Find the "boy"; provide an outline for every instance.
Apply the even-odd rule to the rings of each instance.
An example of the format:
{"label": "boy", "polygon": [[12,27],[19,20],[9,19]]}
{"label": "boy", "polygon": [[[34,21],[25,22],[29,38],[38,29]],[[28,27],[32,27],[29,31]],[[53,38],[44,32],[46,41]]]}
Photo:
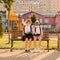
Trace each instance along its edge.
{"label": "boy", "polygon": [[30,50],[31,42],[33,38],[31,25],[31,20],[26,20],[24,25],[24,29],[25,39],[25,43],[26,47],[25,52],[30,52]]}

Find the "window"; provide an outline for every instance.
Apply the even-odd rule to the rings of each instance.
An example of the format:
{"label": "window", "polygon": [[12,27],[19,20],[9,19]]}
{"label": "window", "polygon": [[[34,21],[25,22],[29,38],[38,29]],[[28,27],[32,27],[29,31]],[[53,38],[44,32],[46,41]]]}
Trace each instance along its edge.
{"label": "window", "polygon": [[43,22],[41,17],[40,22],[41,24]]}
{"label": "window", "polygon": [[48,23],[48,19],[46,17],[45,22],[46,23]]}
{"label": "window", "polygon": [[24,23],[24,19],[22,19],[22,23]]}
{"label": "window", "polygon": [[17,28],[17,22],[13,22],[12,25],[12,30],[16,30]]}

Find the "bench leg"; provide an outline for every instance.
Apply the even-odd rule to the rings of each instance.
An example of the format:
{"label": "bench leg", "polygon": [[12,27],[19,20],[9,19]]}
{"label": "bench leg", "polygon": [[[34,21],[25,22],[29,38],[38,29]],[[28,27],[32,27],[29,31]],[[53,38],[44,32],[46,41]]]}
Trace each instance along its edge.
{"label": "bench leg", "polygon": [[60,41],[59,40],[59,36],[58,38],[58,44],[57,42],[58,46],[58,51],[59,49],[59,45]]}
{"label": "bench leg", "polygon": [[12,53],[13,49],[13,40],[11,40],[11,48],[10,50]]}
{"label": "bench leg", "polygon": [[49,39],[47,42],[47,47],[49,53]]}

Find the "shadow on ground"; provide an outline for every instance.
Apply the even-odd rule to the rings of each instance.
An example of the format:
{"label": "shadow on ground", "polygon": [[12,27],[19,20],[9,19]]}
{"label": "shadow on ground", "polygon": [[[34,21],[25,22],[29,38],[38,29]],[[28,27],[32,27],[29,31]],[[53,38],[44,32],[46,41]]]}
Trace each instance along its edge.
{"label": "shadow on ground", "polygon": [[49,55],[42,59],[40,60],[55,60],[60,57],[60,50],[59,52],[55,52]]}

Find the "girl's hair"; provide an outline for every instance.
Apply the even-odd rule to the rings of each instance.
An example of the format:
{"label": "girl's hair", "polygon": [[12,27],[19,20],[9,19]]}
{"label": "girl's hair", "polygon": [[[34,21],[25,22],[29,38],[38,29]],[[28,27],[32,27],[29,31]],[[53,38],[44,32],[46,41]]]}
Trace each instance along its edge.
{"label": "girl's hair", "polygon": [[39,22],[35,22],[35,25],[39,25]]}

